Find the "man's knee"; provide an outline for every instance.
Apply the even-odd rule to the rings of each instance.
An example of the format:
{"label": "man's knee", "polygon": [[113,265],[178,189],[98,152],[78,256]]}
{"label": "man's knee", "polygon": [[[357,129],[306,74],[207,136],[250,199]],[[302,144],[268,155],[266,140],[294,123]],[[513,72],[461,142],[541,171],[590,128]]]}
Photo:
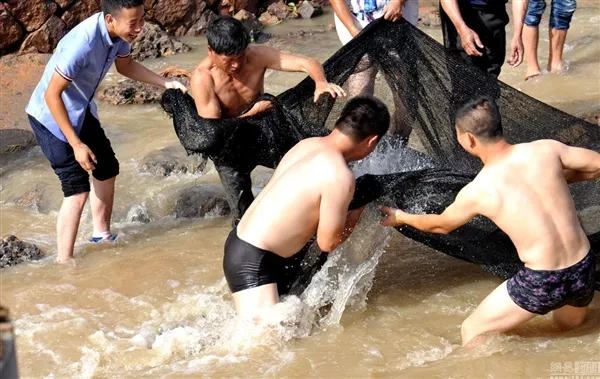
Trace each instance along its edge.
{"label": "man's knee", "polygon": [[463,346],[465,346],[476,336],[475,334],[474,327],[471,321],[471,317],[466,318],[461,325],[461,334],[462,342]]}
{"label": "man's knee", "polygon": [[118,161],[114,155],[110,155],[105,157],[103,162],[97,166],[97,167],[92,173],[94,178],[99,181],[105,181],[113,178],[117,176],[120,172],[120,166]]}
{"label": "man's knee", "polygon": [[61,187],[65,198],[71,197],[75,195],[86,194],[90,192],[91,186],[90,188],[89,176],[86,171],[80,170],[84,173],[62,173],[58,175],[61,182]]}
{"label": "man's knee", "polygon": [[553,321],[556,326],[561,330],[565,331],[576,328],[583,324],[587,315],[587,309],[586,311],[578,312],[575,314],[569,314],[567,318],[565,315],[559,315],[556,313],[553,314]]}
{"label": "man's knee", "polygon": [[528,26],[533,27],[538,27],[540,23],[541,19],[546,7],[546,3],[545,0],[529,0],[528,7],[524,23]]}

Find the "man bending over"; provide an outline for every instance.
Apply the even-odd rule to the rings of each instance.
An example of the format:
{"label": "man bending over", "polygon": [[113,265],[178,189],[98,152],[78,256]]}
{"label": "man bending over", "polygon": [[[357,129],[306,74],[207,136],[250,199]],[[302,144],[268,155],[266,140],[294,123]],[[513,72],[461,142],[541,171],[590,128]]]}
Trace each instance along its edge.
{"label": "man bending over", "polygon": [[364,208],[352,211],[347,210],[355,190],[355,179],[347,163],[364,158],[372,152],[381,138],[389,129],[390,116],[386,106],[379,100],[370,96],[352,98],[343,109],[333,131],[326,137],[309,138],[300,142],[284,156],[269,182],[249,208],[236,228],[232,230],[226,242],[223,266],[226,278],[233,295],[237,311],[242,314],[247,314],[260,308],[275,304],[286,287],[288,259],[296,254],[315,234],[318,247],[325,252],[331,252],[349,237]]}
{"label": "man bending over", "polygon": [[466,151],[482,160],[484,167],[474,180],[459,192],[454,202],[440,215],[412,215],[399,210],[382,207],[387,216],[381,223],[390,226],[409,225],[423,231],[446,234],[470,221],[478,214],[490,219],[511,238],[525,267],[514,276],[495,289],[461,325],[463,345],[467,345],[476,337],[488,332],[504,332],[512,329],[537,316],[553,311],[553,319],[558,328],[569,329],[582,324],[594,295],[594,275],[596,260],[589,241],[578,220],[574,204],[567,183],[594,179],[600,177],[600,154],[587,149],[570,147],[553,140],[540,140],[529,143],[511,145],[504,139],[499,111],[493,100],[483,97],[462,106],[456,117],[457,139]]}

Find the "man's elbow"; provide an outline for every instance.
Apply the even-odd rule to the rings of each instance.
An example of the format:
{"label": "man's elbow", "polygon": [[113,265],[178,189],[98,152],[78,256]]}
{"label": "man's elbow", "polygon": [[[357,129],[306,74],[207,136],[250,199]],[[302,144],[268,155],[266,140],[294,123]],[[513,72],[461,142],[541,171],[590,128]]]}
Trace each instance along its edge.
{"label": "man's elbow", "polygon": [[446,235],[450,233],[453,229],[443,226],[436,226],[438,227],[431,228],[430,232],[438,234],[442,234]]}
{"label": "man's elbow", "polygon": [[50,87],[45,91],[44,95],[44,99],[47,105],[48,104],[54,104],[57,99],[61,97],[61,92],[58,92]]}
{"label": "man's elbow", "polygon": [[321,237],[321,238],[317,237],[317,244],[320,250],[324,252],[329,253],[333,251],[341,244],[339,240],[328,238]]}

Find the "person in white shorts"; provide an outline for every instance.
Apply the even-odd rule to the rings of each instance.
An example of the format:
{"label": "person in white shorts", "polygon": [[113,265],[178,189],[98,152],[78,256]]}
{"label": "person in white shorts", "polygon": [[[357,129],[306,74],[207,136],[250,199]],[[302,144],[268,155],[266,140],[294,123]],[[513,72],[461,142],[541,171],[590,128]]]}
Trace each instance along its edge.
{"label": "person in white shorts", "polygon": [[[396,22],[404,18],[415,26],[418,20],[418,0],[330,0],[335,13],[335,25],[338,36],[344,45],[358,35],[362,29],[375,20],[382,17],[389,21]],[[370,95],[374,94],[375,79],[378,69],[366,56],[361,61],[354,74],[348,78],[348,96]],[[406,143],[410,134],[411,130],[404,118],[404,106],[394,93],[395,110],[390,127],[390,134],[394,135],[399,138],[401,142]]]}

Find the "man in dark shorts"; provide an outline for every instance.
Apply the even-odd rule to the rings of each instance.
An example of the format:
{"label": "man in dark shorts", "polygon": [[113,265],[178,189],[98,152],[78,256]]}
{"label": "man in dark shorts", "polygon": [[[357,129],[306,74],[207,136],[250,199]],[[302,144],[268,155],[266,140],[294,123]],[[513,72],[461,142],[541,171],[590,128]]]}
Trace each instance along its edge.
{"label": "man in dark shorts", "polygon": [[[494,77],[498,77],[505,59],[506,51],[506,35],[505,28],[510,20],[506,11],[506,0],[440,0],[440,13],[445,47],[451,51],[457,51],[466,59]],[[513,0],[512,5],[514,32],[510,47],[509,64],[514,67],[520,65],[523,60],[523,49],[522,36],[523,24],[527,8],[528,0]]]}
{"label": "man in dark shorts", "polygon": [[427,232],[447,234],[465,224],[478,215],[486,216],[510,237],[525,267],[513,277],[496,288],[461,325],[463,345],[469,344],[475,337],[490,332],[503,332],[516,328],[536,316],[552,312],[554,323],[562,329],[570,329],[583,323],[594,295],[596,258],[589,241],[579,222],[574,204],[569,191],[568,183],[600,178],[600,154],[590,150],[568,146],[553,140],[542,140],[513,145],[504,140],[499,110],[494,101],[487,96],[468,102],[456,113],[457,140],[467,152],[481,159],[484,166],[476,178],[459,192],[454,202],[440,215],[416,215],[393,209],[382,207],[387,216],[381,223],[388,226],[408,225]]}
{"label": "man in dark shorts", "polygon": [[355,190],[355,178],[347,163],[364,158],[372,152],[381,138],[389,129],[390,116],[386,106],[379,100],[370,96],[352,98],[343,109],[333,131],[326,137],[309,138],[301,141],[284,156],[266,187],[260,193],[241,219],[239,225],[232,230],[226,242],[223,269],[239,314],[250,315],[260,309],[279,302],[279,297],[291,278],[288,272],[297,262],[292,262],[311,238],[316,235],[316,242],[323,252],[331,252],[350,236],[364,208],[351,211],[347,210]]}
{"label": "man in dark shorts", "polygon": [[[93,223],[92,242],[113,241],[116,237],[110,234],[110,224],[113,203],[115,178],[119,172],[119,165],[114,152],[98,120],[97,109],[92,96],[114,61],[119,73],[136,80],[169,88],[176,88],[186,92],[185,86],[176,81],[169,81],[130,59],[130,45],[140,32],[144,23],[143,0],[103,0],[103,11],[94,15],[83,21],[67,34],[59,43],[27,105],[26,111],[32,128],[43,151],[61,182],[64,198],[57,220],[58,261],[63,262],[72,258],[81,215],[91,190],[91,203]],[[92,171],[93,177],[91,188],[88,171]]]}

